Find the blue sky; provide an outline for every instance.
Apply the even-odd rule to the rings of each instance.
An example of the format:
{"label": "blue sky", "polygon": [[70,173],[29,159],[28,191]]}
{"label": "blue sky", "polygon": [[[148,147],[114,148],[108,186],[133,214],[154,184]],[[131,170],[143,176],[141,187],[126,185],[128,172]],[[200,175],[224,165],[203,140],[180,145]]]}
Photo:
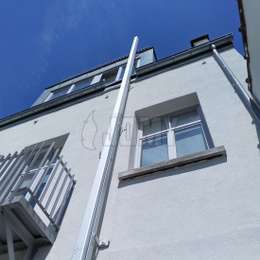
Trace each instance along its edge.
{"label": "blue sky", "polygon": [[45,87],[108,62],[128,53],[133,36],[137,34],[140,38],[140,48],[154,46],[158,57],[161,58],[188,48],[190,40],[203,34],[209,34],[211,38],[218,37],[230,32],[234,34],[236,48],[242,53],[242,45],[240,33],[238,32],[239,20],[236,0],[201,0],[197,1],[193,0],[93,0],[28,0],[24,1],[18,0],[9,0],[0,2],[0,29],[1,33],[0,48],[0,70],[1,80],[0,113],[1,118],[29,107],[41,93]]}

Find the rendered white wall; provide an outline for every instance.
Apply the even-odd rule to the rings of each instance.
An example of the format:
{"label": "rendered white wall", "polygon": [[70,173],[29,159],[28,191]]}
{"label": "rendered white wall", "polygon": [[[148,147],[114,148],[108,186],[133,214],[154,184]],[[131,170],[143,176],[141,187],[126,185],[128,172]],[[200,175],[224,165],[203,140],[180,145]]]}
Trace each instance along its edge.
{"label": "rendered white wall", "polygon": [[[211,134],[216,146],[225,145],[227,152],[227,162],[219,161],[209,161],[157,174],[149,175],[119,183],[118,178],[118,172],[128,170],[129,146],[120,146],[117,155],[117,159],[100,239],[111,240],[110,247],[99,252],[98,260],[138,260],[142,259],[157,260],[185,260],[196,259],[200,260],[217,259],[258,259],[260,252],[259,240],[260,236],[260,207],[258,202],[260,198],[260,177],[259,173],[260,161],[260,154],[257,146],[259,142],[256,127],[231,85],[213,58],[209,57],[193,63],[158,75],[132,85],[127,106],[126,116],[133,119],[135,110],[194,92],[197,92]],[[243,59],[234,49],[221,54],[243,83],[245,78],[246,67]],[[203,66],[202,61],[207,61]]]}
{"label": "rendered white wall", "polygon": [[[176,259],[181,260],[200,259],[257,259],[260,252],[259,240],[260,214],[259,201],[260,197],[259,152],[257,146],[259,142],[255,125],[236,94],[213,58],[209,57],[132,84],[127,105],[123,127],[128,123],[133,126],[135,111],[158,103],[194,92],[198,94],[210,131],[216,146],[225,145],[227,152],[227,162],[210,162],[166,172],[160,176],[154,175],[143,177],[130,181],[119,187],[118,172],[129,169],[131,134],[125,139],[124,133],[132,129],[127,126],[121,137],[101,235],[101,239],[110,239],[111,243],[109,248],[99,252],[98,260],[104,259],[117,260],[137,260],[144,259],[159,260]],[[9,128],[0,132],[0,155],[23,149],[25,146],[70,132],[70,134],[62,153],[76,177],[77,183],[56,241],[52,248],[47,247],[39,250],[34,259],[41,260],[69,260],[78,235],[84,209],[99,160],[103,135],[106,131],[117,94],[117,89],[86,101]],[[246,67],[243,58],[233,49],[222,54],[228,63],[243,83],[246,76]],[[86,149],[86,145],[91,146],[91,139],[98,128],[94,150]],[[92,111],[94,111],[94,125],[92,119]]]}
{"label": "rendered white wall", "polygon": [[[6,154],[21,150],[26,146],[45,140],[68,133],[69,136],[62,151],[63,160],[68,162],[68,167],[71,168],[71,173],[75,174],[75,178],[77,182],[74,190],[60,230],[57,238],[50,252],[48,248],[40,250],[39,254],[43,255],[48,254],[41,259],[53,260],[62,259],[66,260],[71,258],[74,245],[78,235],[85,207],[87,203],[89,194],[99,160],[99,154],[101,150],[103,136],[106,132],[114,104],[117,90],[106,94],[92,98],[82,103],[77,104],[52,113],[47,114],[4,130],[0,131],[0,154]],[[39,260],[38,255],[35,259]],[[94,144],[91,143],[94,138]],[[37,120],[36,124],[33,123]]]}

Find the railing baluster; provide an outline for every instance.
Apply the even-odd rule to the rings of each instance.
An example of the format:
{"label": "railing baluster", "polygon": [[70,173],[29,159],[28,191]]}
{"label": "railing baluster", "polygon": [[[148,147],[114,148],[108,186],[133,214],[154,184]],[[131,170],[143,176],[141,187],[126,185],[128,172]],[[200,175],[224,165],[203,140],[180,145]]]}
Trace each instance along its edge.
{"label": "railing baluster", "polygon": [[65,192],[63,197],[59,211],[56,217],[55,218],[55,224],[59,227],[60,222],[63,214],[64,214],[64,208],[66,205],[67,201],[69,198],[71,192],[75,183],[74,179],[72,178],[70,178],[70,179]]}
{"label": "railing baluster", "polygon": [[64,170],[63,167],[62,167],[60,171],[58,176],[57,177],[54,185],[52,189],[50,195],[49,193],[49,197],[47,201],[45,206],[46,210],[47,210],[51,201],[55,191],[56,191],[56,188],[59,182],[61,177]]}
{"label": "railing baluster", "polygon": [[13,196],[10,196],[10,200],[12,200],[14,194],[13,193],[11,194],[11,193],[13,189],[13,188],[18,181],[21,175],[21,173],[25,167],[26,165],[26,164],[23,158],[22,157],[20,165],[17,171],[13,174],[13,178],[10,180],[10,184],[9,187],[6,192],[4,199],[10,194],[11,195]]}
{"label": "railing baluster", "polygon": [[63,190],[67,180],[69,176],[68,175],[67,173],[64,178],[61,186],[59,192],[58,192],[54,203],[50,212],[50,217],[52,217],[53,219],[53,215],[57,206],[58,203]]}
{"label": "railing baluster", "polygon": [[73,179],[73,177],[68,169],[66,165],[66,163],[64,163],[61,159],[61,163],[64,169],[71,179],[72,177]]}
{"label": "railing baluster", "polygon": [[2,157],[0,160],[0,172],[1,170],[1,169],[6,162],[6,161],[10,159],[11,155],[12,154],[8,154],[6,157]]}
{"label": "railing baluster", "polygon": [[61,160],[58,156],[57,162],[56,162],[51,174],[50,173],[50,177],[49,177],[42,193],[40,196],[39,201],[41,203],[43,202],[45,195],[46,194],[53,179],[60,164],[61,164]]}
{"label": "railing baluster", "polygon": [[17,156],[17,151],[12,157],[11,154],[8,155],[4,161],[4,162],[1,166],[1,168],[3,167],[3,169],[2,168],[0,174],[0,177],[3,176],[6,171],[11,163],[15,160]]}
{"label": "railing baluster", "polygon": [[22,164],[23,160],[23,156],[18,156],[18,157],[14,163],[12,165],[11,169],[9,169],[8,174],[7,173],[4,179],[1,183],[0,190],[2,191],[0,197],[0,201],[1,203],[8,194],[7,193],[7,191],[10,190],[6,187],[9,187],[10,189],[10,185],[9,185],[13,177],[19,175],[20,173],[18,169],[19,169],[21,164]]}

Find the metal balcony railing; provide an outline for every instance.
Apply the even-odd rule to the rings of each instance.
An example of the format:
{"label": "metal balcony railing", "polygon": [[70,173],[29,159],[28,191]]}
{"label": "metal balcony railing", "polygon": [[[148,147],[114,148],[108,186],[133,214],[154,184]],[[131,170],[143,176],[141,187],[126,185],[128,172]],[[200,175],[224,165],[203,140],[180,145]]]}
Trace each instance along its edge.
{"label": "metal balcony railing", "polygon": [[[0,241],[7,241],[7,235],[2,233],[5,228],[4,223],[10,221],[9,225],[14,233],[18,234],[19,239],[23,240],[23,232],[19,232],[21,226],[30,233],[33,239],[41,238],[49,242],[53,243],[65,212],[67,206],[75,184],[75,180],[67,166],[63,161],[61,157],[54,154],[51,160],[47,160],[47,155],[51,151],[47,151],[38,168],[34,168],[30,167],[31,163],[28,163],[28,153],[25,152],[10,154],[4,158],[0,158],[0,213]],[[17,238],[12,239],[17,241]]]}
{"label": "metal balcony railing", "polygon": [[16,153],[13,155],[9,155],[0,161],[0,205],[12,203],[13,200],[18,196],[23,196],[33,208],[41,214],[37,207],[38,206],[50,222],[58,228],[61,220],[63,210],[69,197],[75,183],[74,176],[71,175],[70,171],[60,157],[57,157],[56,162],[48,162],[42,167],[30,170],[27,169],[25,154],[20,154]]}

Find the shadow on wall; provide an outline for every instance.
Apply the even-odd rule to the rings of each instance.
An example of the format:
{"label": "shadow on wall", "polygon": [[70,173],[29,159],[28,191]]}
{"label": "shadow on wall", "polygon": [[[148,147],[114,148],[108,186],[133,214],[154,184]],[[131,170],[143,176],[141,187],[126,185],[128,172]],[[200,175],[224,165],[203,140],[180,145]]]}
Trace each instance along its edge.
{"label": "shadow on wall", "polygon": [[[218,164],[226,162],[227,160],[226,156],[221,156],[223,157],[219,157],[212,159],[206,160],[195,163],[189,164],[185,166],[182,166],[178,168],[175,168],[167,170],[149,174],[143,176],[139,176],[131,179],[124,180],[120,182],[119,183],[118,188],[122,188],[131,185],[141,183],[148,181],[151,181],[159,178],[163,178],[176,175],[183,174],[194,174],[194,172],[196,170],[202,169],[206,167],[210,167]],[[199,174],[200,172],[195,173],[195,174]]]}

